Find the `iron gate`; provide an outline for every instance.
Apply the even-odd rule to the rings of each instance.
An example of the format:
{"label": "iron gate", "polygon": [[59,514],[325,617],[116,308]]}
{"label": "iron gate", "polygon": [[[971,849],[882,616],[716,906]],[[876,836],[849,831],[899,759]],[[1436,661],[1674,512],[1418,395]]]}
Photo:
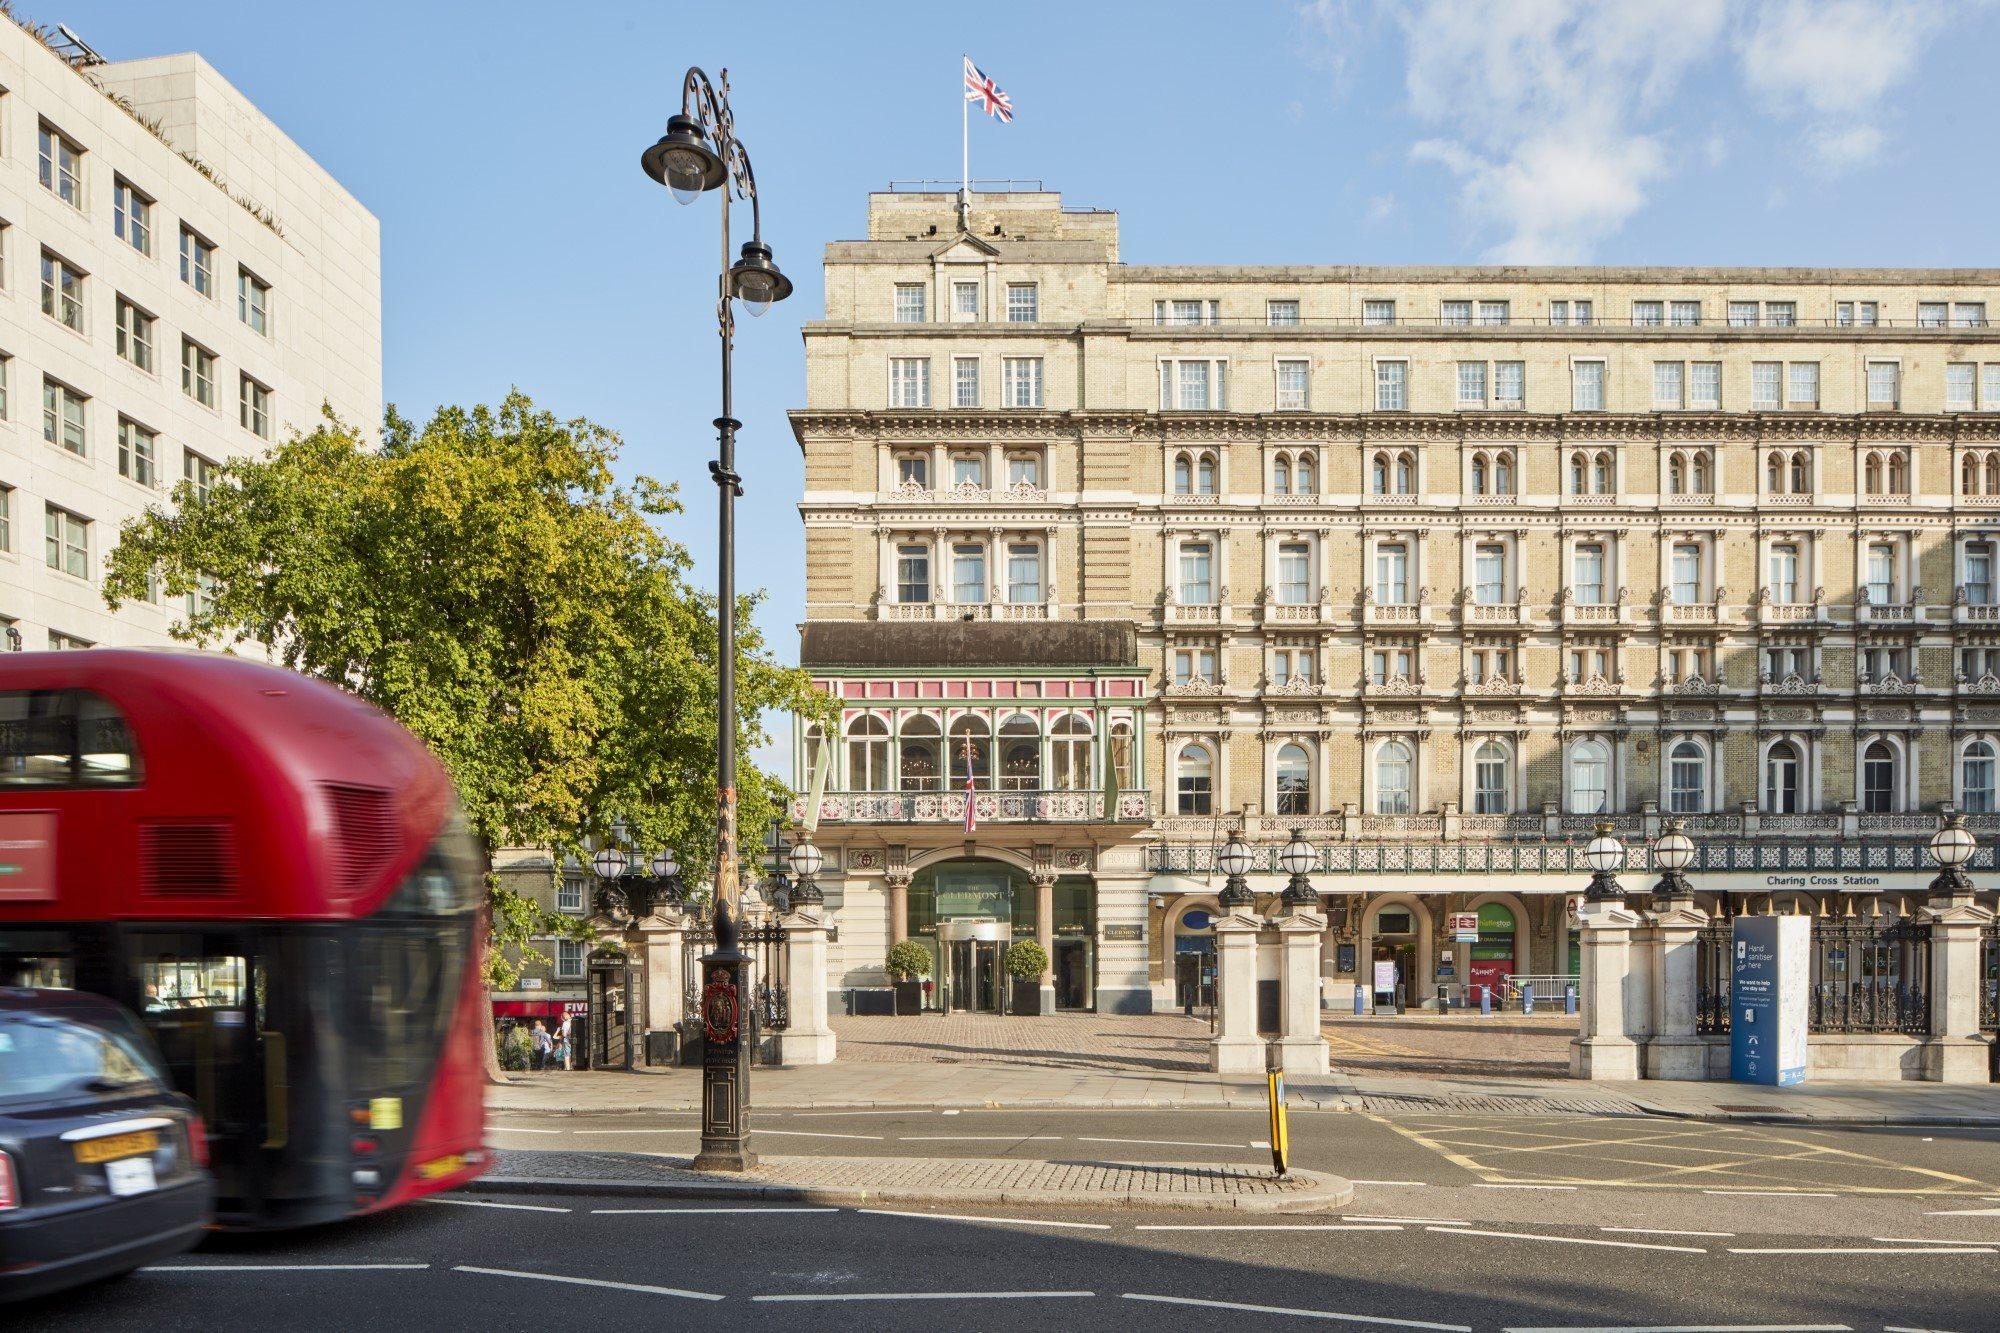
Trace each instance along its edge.
{"label": "iron gate", "polygon": [[2000,1034],[2000,920],[1986,923],[1981,932],[1978,975],[1980,982],[1979,1026],[1981,1030]]}
{"label": "iron gate", "polygon": [[1703,926],[1697,936],[1697,1007],[1696,1032],[1703,1035],[1727,1035],[1731,1027],[1731,997],[1733,925],[1726,917]]}
{"label": "iron gate", "polygon": [[[789,1027],[789,984],[784,926],[773,924],[745,926],[740,932],[739,947],[746,959],[749,998],[745,1008],[746,1038],[750,1043],[753,1063],[777,1063],[775,1049],[760,1038]],[[683,940],[684,1018],[681,1024],[681,1049],[692,1053],[701,1031],[700,998],[703,981],[701,958],[716,947],[711,928],[688,931]]]}
{"label": "iron gate", "polygon": [[1813,1032],[1929,1034],[1930,1029],[1929,992],[1931,930],[1929,924],[1902,919],[1877,918],[1869,920],[1814,920],[1810,952],[1812,986],[1808,1029]]}

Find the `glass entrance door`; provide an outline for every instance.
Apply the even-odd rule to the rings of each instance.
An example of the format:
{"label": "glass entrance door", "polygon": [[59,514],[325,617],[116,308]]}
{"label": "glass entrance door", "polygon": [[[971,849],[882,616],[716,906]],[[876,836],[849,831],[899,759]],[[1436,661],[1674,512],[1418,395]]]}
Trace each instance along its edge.
{"label": "glass entrance door", "polygon": [[951,1009],[979,1012],[999,1012],[1002,989],[1003,942],[987,940],[952,940],[950,944],[950,964],[948,1005]]}

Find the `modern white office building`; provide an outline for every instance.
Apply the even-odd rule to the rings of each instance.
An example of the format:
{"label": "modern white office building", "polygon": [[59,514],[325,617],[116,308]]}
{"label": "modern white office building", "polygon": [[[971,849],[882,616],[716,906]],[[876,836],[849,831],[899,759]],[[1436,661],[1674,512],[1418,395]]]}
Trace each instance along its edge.
{"label": "modern white office building", "polygon": [[323,405],[372,433],[382,411],[380,238],[378,219],[196,53],[112,62],[9,20],[0,25],[0,604],[7,645],[31,649],[164,643],[186,599],[161,599],[108,611],[99,589],[105,560],[125,520],[169,499],[179,481],[205,486],[217,465],[315,425]]}

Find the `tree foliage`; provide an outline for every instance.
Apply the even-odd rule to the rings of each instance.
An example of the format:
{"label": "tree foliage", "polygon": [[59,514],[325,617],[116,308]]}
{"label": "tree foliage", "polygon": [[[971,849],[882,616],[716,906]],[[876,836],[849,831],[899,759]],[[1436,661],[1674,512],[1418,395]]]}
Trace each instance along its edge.
{"label": "tree foliage", "polygon": [[[451,772],[470,822],[489,846],[545,847],[564,854],[620,825],[637,851],[672,846],[693,880],[714,860],[716,658],[715,601],[689,584],[689,555],[659,525],[680,510],[673,489],[643,477],[622,485],[612,474],[619,438],[587,420],[560,421],[515,392],[496,407],[441,408],[421,431],[390,409],[379,450],[335,418],[259,457],[233,461],[204,498],[183,481],[170,499],[128,523],[109,561],[104,594],[113,607],[157,590],[177,600],[209,578],[213,594],[175,624],[175,637],[206,647],[260,644],[281,664],[345,687],[384,708],[424,741]],[[775,663],[751,625],[749,598],[738,607],[737,748],[746,757],[765,739],[759,720],[765,710],[825,711],[801,673]],[[531,902],[494,885],[494,943],[525,948],[528,936],[555,927]],[[738,766],[739,827],[758,831],[786,795],[780,784],[745,761]],[[512,980],[502,949],[488,951],[497,984]]]}

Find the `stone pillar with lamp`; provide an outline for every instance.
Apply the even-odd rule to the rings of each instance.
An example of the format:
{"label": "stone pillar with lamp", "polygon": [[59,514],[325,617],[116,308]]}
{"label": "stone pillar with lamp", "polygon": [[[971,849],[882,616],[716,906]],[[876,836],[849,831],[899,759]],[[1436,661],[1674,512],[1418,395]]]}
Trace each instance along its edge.
{"label": "stone pillar with lamp", "polygon": [[816,878],[824,863],[824,855],[806,832],[790,848],[789,863],[796,880],[789,894],[788,909],[779,921],[785,931],[786,974],[789,991],[789,1022],[776,1036],[779,1063],[789,1066],[832,1063],[836,1057],[836,1039],[829,1022],[826,979],[828,930],[823,920],[823,895]]}
{"label": "stone pillar with lamp", "polygon": [[1213,925],[1217,973],[1215,988],[1217,1015],[1216,1034],[1211,1042],[1210,1068],[1224,1074],[1263,1074],[1267,1069],[1267,1045],[1258,1030],[1257,1003],[1258,947],[1264,924],[1254,913],[1254,897],[1244,878],[1255,858],[1239,831],[1233,831],[1216,859],[1227,880],[1218,902],[1223,912]]}
{"label": "stone pillar with lamp", "polygon": [[1931,928],[1931,1031],[1923,1052],[1923,1075],[1927,1080],[1956,1083],[1986,1083],[1990,1077],[1993,1037],[1981,1036],[1979,1006],[1984,977],[1981,954],[1982,935],[1995,919],[1995,912],[1975,902],[1973,883],[1964,869],[1977,850],[1974,837],[1955,813],[1931,838],[1928,852],[1940,871],[1929,886],[1928,902],[1922,913]]}
{"label": "stone pillar with lamp", "polygon": [[1657,1079],[1703,1080],[1708,1077],[1708,1045],[1697,1033],[1699,935],[1709,918],[1694,903],[1691,887],[1683,872],[1695,857],[1696,849],[1679,820],[1669,818],[1653,845],[1653,860],[1663,874],[1655,888],[1651,927],[1646,936],[1651,949],[1652,1031],[1644,1046],[1643,1075]]}
{"label": "stone pillar with lamp", "polygon": [[1633,934],[1643,923],[1641,916],[1625,908],[1617,875],[1625,862],[1626,850],[1609,823],[1601,823],[1583,853],[1592,875],[1579,916],[1582,955],[1579,1036],[1571,1041],[1571,1076],[1594,1080],[1634,1080],[1640,1077],[1640,1045],[1631,1034],[1648,1030],[1646,1007],[1632,991]]}
{"label": "stone pillar with lamp", "polygon": [[1319,852],[1296,828],[1278,858],[1290,878],[1281,898],[1283,911],[1276,924],[1280,953],[1280,1031],[1278,1039],[1278,1069],[1292,1076],[1324,1076],[1330,1069],[1329,1045],[1321,1029],[1320,960],[1327,920],[1307,875],[1318,866]]}

